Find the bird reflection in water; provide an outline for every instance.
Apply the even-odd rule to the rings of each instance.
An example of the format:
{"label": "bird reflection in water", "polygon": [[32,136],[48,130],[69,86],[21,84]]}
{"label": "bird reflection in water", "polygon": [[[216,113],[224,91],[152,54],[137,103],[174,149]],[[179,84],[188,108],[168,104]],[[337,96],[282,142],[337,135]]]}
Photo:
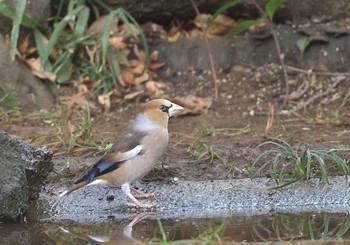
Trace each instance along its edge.
{"label": "bird reflection in water", "polygon": [[156,219],[156,212],[143,212],[141,213],[130,214],[130,218],[133,220],[122,229],[122,228],[116,230],[110,235],[94,235],[87,232],[77,232],[72,229],[63,227],[56,228],[55,232],[48,230],[47,229],[46,233],[51,239],[55,240],[56,244],[69,244],[77,242],[79,245],[79,241],[85,244],[138,244],[141,240],[134,237],[132,233],[133,226],[139,222],[145,219]]}

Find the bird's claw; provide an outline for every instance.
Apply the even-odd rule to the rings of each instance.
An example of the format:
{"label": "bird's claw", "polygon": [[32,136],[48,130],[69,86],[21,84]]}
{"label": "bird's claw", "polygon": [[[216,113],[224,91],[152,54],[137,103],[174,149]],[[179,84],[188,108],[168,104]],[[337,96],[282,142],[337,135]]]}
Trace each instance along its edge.
{"label": "bird's claw", "polygon": [[134,188],[131,188],[132,191],[136,193],[135,195],[134,193],[134,197],[139,198],[145,198],[154,197],[156,194],[156,192],[153,192],[145,193],[141,191]]}

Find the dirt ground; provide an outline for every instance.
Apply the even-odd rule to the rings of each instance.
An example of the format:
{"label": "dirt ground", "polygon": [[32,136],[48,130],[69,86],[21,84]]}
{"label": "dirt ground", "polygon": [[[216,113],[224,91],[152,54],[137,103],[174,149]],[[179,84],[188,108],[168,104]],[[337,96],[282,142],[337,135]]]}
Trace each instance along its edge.
{"label": "dirt ground", "polygon": [[[290,92],[301,97],[283,104],[283,97],[285,93],[285,84],[281,68],[277,65],[267,65],[256,69],[237,64],[224,73],[219,73],[219,98],[214,100],[213,82],[209,71],[198,72],[186,71],[164,81],[168,86],[156,95],[141,95],[131,100],[112,105],[112,111],[105,113],[101,110],[91,110],[92,128],[86,127],[86,113],[80,109],[67,110],[64,106],[58,106],[50,112],[17,113],[4,116],[0,122],[0,129],[40,147],[46,147],[54,151],[55,172],[51,174],[49,182],[64,181],[76,178],[101,155],[105,146],[109,143],[113,143],[131,121],[142,103],[148,98],[164,97],[172,99],[178,96],[191,98],[195,96],[205,98],[213,102],[211,108],[196,115],[188,115],[172,118],[169,125],[170,143],[161,166],[155,168],[144,180],[150,180],[180,177],[186,180],[201,180],[250,177],[254,170],[250,166],[260,152],[255,149],[261,143],[270,139],[283,139],[297,149],[345,147],[349,146],[350,125],[349,78],[335,75],[312,75],[301,72],[289,72]],[[329,165],[329,170],[334,174],[339,173]],[[75,136],[75,144],[68,142]],[[334,89],[330,87],[340,81]],[[293,112],[294,107],[301,108]],[[305,93],[299,92],[305,89]]]}

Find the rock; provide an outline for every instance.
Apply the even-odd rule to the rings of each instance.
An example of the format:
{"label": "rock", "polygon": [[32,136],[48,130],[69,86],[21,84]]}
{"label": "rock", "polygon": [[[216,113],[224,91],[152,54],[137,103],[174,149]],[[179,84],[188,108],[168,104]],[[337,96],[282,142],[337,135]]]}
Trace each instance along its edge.
{"label": "rock", "polygon": [[[285,64],[291,66],[306,70],[312,69],[333,72],[347,72],[347,65],[350,61],[350,49],[348,48],[350,40],[350,35],[345,32],[338,36],[328,34],[329,43],[320,43],[315,41],[310,43],[302,56],[296,44],[299,39],[306,35],[298,33],[296,29],[286,25],[279,25],[275,28],[281,51],[283,55]],[[259,67],[271,63],[276,64],[280,64],[279,56],[276,50],[276,45],[272,36],[262,39],[254,38],[248,31],[231,39],[225,39],[225,37],[208,38],[208,39],[216,70],[225,70],[238,62],[242,64],[255,67]],[[165,62],[165,66],[160,71],[167,75],[175,74],[192,69],[196,71],[201,71],[210,70],[210,65],[208,55],[208,51],[203,38],[193,38],[191,39],[181,39],[175,42],[169,43],[161,43],[151,47],[151,51],[155,50],[159,51],[159,62]],[[323,32],[328,25],[312,25],[313,29],[317,28]],[[168,74],[169,70],[172,73]]]}
{"label": "rock", "polygon": [[[47,86],[41,81],[35,77],[29,69],[21,62],[16,60],[13,62],[11,62],[9,51],[5,43],[4,39],[0,34],[0,75],[1,79],[0,90],[0,98],[2,98],[8,94],[12,95],[16,100],[17,106],[22,109],[29,110],[39,109],[44,108],[48,108],[54,104],[55,99],[48,86]],[[5,105],[0,105],[3,107]]]}
{"label": "rock", "polygon": [[[207,47],[203,38],[193,38],[191,39],[180,39],[179,41],[170,43],[162,43],[151,47],[151,50],[155,50],[159,51],[159,61],[161,62],[166,61],[166,68],[162,69],[165,71],[169,68],[175,73],[179,71],[185,71],[191,68],[197,71],[210,70],[210,64],[208,56],[208,51]],[[231,43],[226,41],[224,37],[216,37],[214,38],[210,38],[208,39],[215,66],[216,69],[226,69],[230,67],[232,62],[232,56],[230,52],[232,49],[230,46]]]}
{"label": "rock", "polygon": [[21,140],[15,139],[11,137],[5,132],[0,132],[0,204],[0,221],[15,220],[22,217],[26,213],[29,202],[29,197],[33,198],[37,196],[41,186],[48,174],[52,169],[52,164],[51,160],[52,156],[52,152],[46,149],[38,149]]}
{"label": "rock", "polygon": [[[121,0],[106,0],[105,3],[114,9],[121,7],[130,13],[139,22],[144,22],[151,21],[159,23],[169,22],[175,19],[182,20],[194,19],[196,13],[191,2],[187,0],[173,1],[157,1]],[[330,0],[317,1],[311,0],[296,0],[292,1],[286,1],[276,12],[274,20],[281,22],[289,20],[297,22],[301,22],[309,18],[330,19],[328,18],[336,19],[347,18],[350,8],[347,0],[340,0],[336,1]],[[236,5],[226,10],[224,13],[236,19],[243,19],[260,18],[260,14],[255,5],[250,2],[252,1],[239,1]],[[212,14],[229,1],[226,0],[217,0],[213,1],[203,0],[196,0],[195,3],[201,13],[207,13]],[[264,9],[268,0],[256,0],[257,4]],[[53,2],[58,2],[57,0]]]}

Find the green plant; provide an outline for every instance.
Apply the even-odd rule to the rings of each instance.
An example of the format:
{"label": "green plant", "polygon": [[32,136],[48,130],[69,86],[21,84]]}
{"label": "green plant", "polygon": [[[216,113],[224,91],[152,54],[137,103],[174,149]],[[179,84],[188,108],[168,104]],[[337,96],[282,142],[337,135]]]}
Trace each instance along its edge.
{"label": "green plant", "polygon": [[274,141],[265,142],[259,145],[258,148],[267,147],[271,147],[257,157],[252,165],[253,169],[257,163],[262,161],[264,162],[252,176],[255,177],[263,171],[269,171],[272,179],[274,179],[278,185],[276,188],[280,188],[302,180],[307,180],[314,177],[319,177],[321,183],[328,183],[328,176],[327,163],[331,162],[335,163],[337,168],[343,172],[347,179],[350,172],[350,168],[346,160],[342,159],[337,153],[339,152],[350,151],[350,148],[343,148],[326,150],[318,149],[307,149],[300,154],[285,141],[281,140]]}
{"label": "green plant", "polygon": [[[233,27],[227,35],[228,38],[234,36],[243,31],[247,29],[251,26],[263,23],[267,21],[272,22],[274,14],[279,7],[284,3],[284,0],[270,0],[266,3],[265,8],[266,9],[262,12],[265,14],[261,19],[257,20],[246,20],[239,23],[234,27]],[[231,0],[222,6],[217,10],[209,21],[208,26],[209,27],[212,23],[216,17],[223,13],[230,8],[234,6],[238,3],[242,1],[240,0]]]}
{"label": "green plant", "polygon": [[11,93],[7,93],[2,97],[0,99],[0,116],[2,115],[6,115],[10,113],[18,111],[19,109],[17,105],[17,101],[15,97]]}
{"label": "green plant", "polygon": [[306,49],[309,45],[311,43],[311,39],[308,37],[300,37],[302,38],[298,39],[296,45],[297,43],[297,46],[299,49],[301,53],[302,58]]}
{"label": "green plant", "polygon": [[[130,67],[125,46],[121,47],[112,43],[111,38],[120,38],[131,43],[141,43],[145,56],[142,74],[148,68],[149,58],[147,41],[141,28],[134,18],[122,8],[111,11],[109,7],[102,1],[98,0],[77,0],[69,1],[67,7],[67,14],[62,18],[59,17],[63,7],[62,0],[57,15],[52,18],[53,22],[52,27],[47,33],[43,32],[39,25],[28,18],[24,12],[26,0],[20,0],[15,11],[5,4],[0,3],[0,13],[12,18],[14,23],[11,38],[11,56],[14,58],[17,46],[19,26],[22,25],[33,29],[37,52],[40,59],[42,73],[50,74],[50,80],[60,84],[65,83],[74,79],[77,80],[82,77],[93,75],[94,81],[103,80],[95,91],[99,91],[106,92],[114,89],[117,83],[124,85],[123,74]],[[89,33],[88,29],[89,25],[88,21],[91,19],[91,11],[87,4],[92,5],[91,9],[94,10],[95,17],[98,18],[99,14],[95,5],[99,5],[109,13],[102,28],[99,33]],[[55,85],[50,83],[52,89],[55,90]],[[25,53],[21,58],[26,59]]]}
{"label": "green plant", "polygon": [[215,160],[220,160],[223,164],[224,162],[223,158],[219,155],[214,147],[205,143],[195,143],[195,144],[191,146],[190,150],[191,154],[191,159],[190,157],[189,163],[195,164],[199,164],[204,162],[209,161],[210,164],[213,164]]}
{"label": "green plant", "polygon": [[[265,5],[264,9],[260,7],[256,0],[252,0],[251,3],[258,9],[261,14],[261,18],[256,20],[246,20],[239,23],[234,27],[230,31],[227,35],[227,39],[228,38],[232,37],[254,25],[264,25],[269,26],[273,37],[278,55],[279,60],[281,64],[283,71],[285,83],[286,88],[285,99],[284,103],[286,103],[289,93],[289,89],[288,76],[287,72],[282,55],[279,43],[276,32],[274,27],[273,22],[274,15],[276,11],[286,0],[269,0]],[[229,1],[217,10],[209,21],[208,28],[216,17],[224,12],[228,9],[234,6],[242,0],[232,0]]]}
{"label": "green plant", "polygon": [[164,245],[168,244],[168,238],[163,226],[162,222],[158,219],[157,220],[158,226],[161,234],[161,238],[155,237],[150,240],[150,244],[153,244],[155,242],[156,244],[160,244],[159,243]]}
{"label": "green plant", "polygon": [[221,243],[221,239],[224,228],[226,224],[223,221],[223,223],[216,227],[205,231],[200,233],[197,237],[194,238],[194,241],[199,241],[204,242],[207,244],[212,244],[214,241],[217,242]]}

